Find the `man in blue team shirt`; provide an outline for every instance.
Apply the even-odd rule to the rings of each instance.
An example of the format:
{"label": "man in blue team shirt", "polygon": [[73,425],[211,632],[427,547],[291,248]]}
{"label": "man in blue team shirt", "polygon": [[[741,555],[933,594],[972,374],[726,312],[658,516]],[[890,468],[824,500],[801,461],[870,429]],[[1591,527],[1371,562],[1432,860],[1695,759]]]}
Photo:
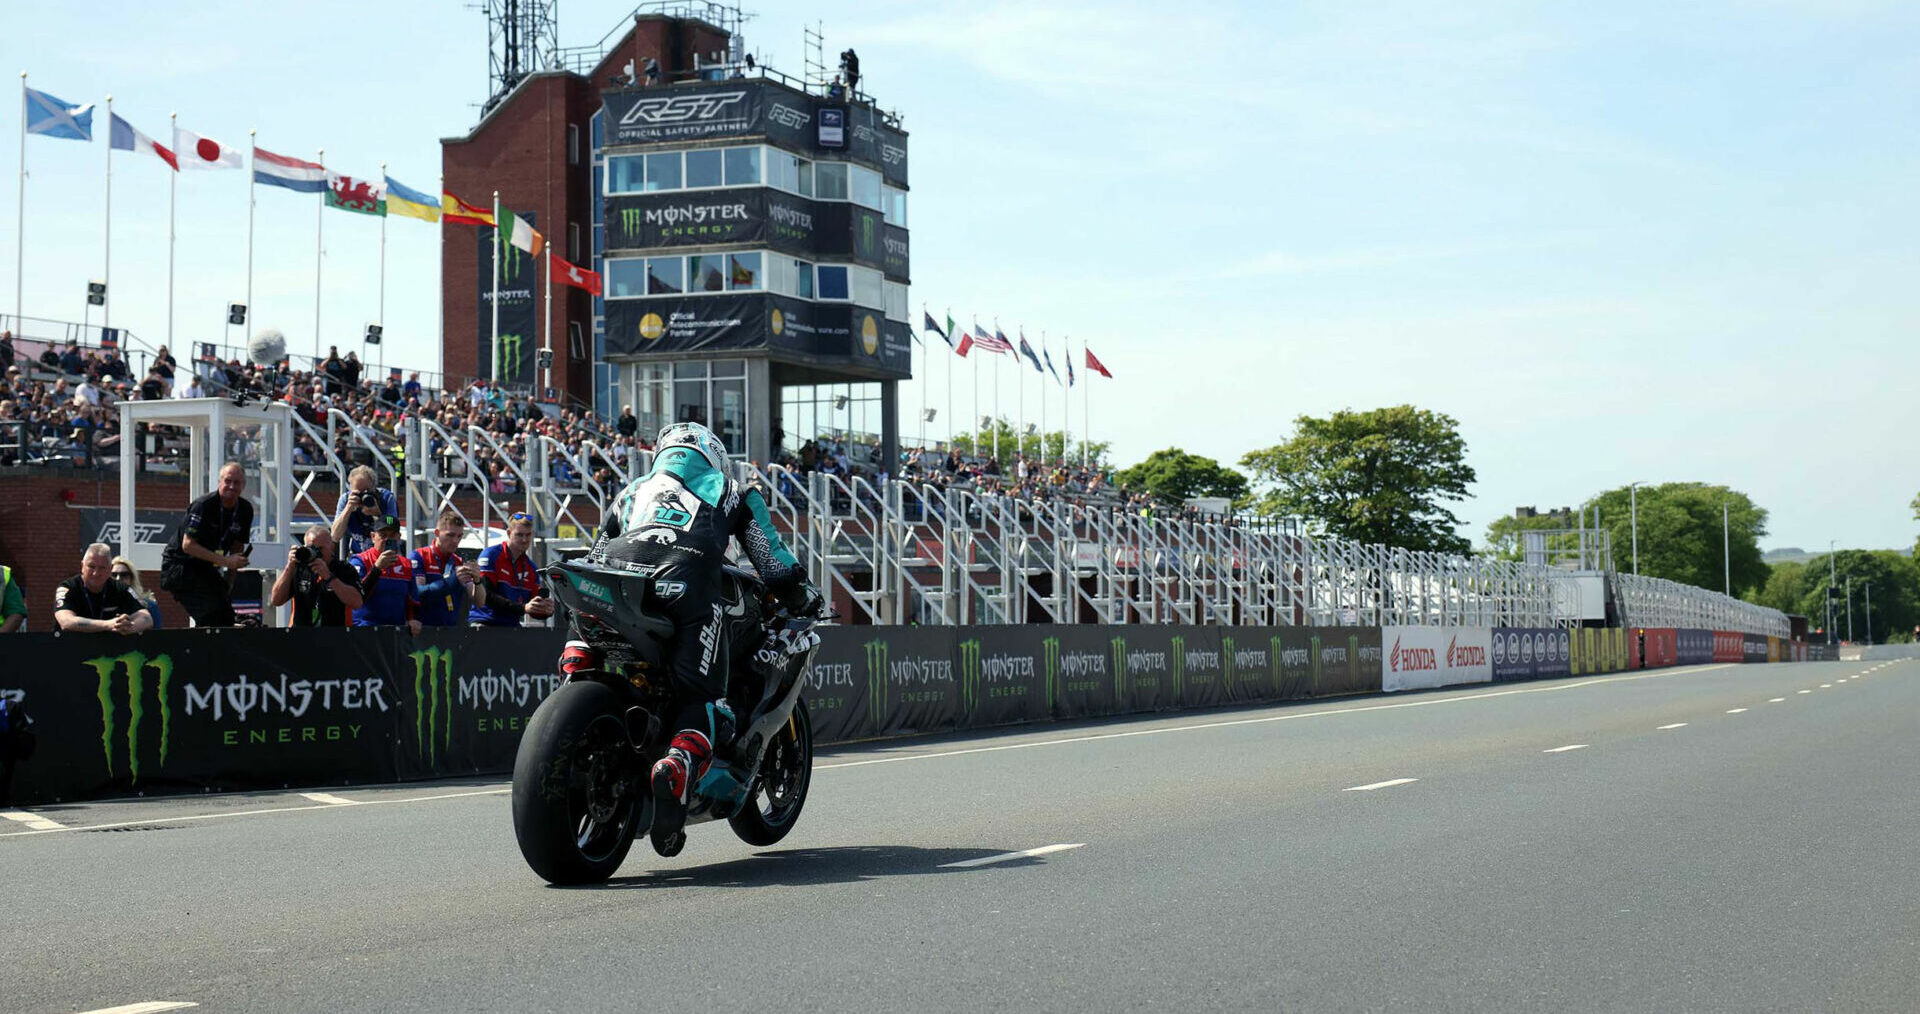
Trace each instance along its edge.
{"label": "man in blue team shirt", "polygon": [[464,532],[464,521],[456,512],[447,508],[437,519],[433,542],[412,553],[410,557],[419,604],[416,617],[424,626],[457,626],[467,622],[470,607],[481,600],[485,592],[476,563],[464,560],[457,551]]}
{"label": "man in blue team shirt", "polygon": [[348,474],[348,489],[342,492],[331,529],[332,536],[343,558],[353,558],[374,546],[376,526],[382,518],[398,514],[397,499],[392,491],[378,488],[374,470],[367,465],[354,467]]}
{"label": "man in blue team shirt", "polygon": [[540,581],[539,571],[527,554],[532,540],[532,517],[525,513],[515,513],[507,520],[507,537],[504,542],[485,549],[479,556],[479,571],[484,589],[484,598],[476,594],[477,603],[470,612],[469,621],[476,626],[519,626],[524,615],[542,621],[552,615],[554,607]]}
{"label": "man in blue team shirt", "polygon": [[351,563],[361,580],[362,605],[354,610],[352,620],[354,626],[406,626],[417,635],[422,625],[414,617],[418,604],[418,596],[409,559],[399,538],[398,518],[388,515],[376,522],[374,546],[352,557]]}

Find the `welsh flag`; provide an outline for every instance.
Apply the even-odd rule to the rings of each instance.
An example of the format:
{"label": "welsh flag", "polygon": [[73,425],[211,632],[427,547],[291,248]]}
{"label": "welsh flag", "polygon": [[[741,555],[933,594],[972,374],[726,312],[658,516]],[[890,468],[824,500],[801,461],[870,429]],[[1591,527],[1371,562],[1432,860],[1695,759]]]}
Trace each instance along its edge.
{"label": "welsh flag", "polygon": [[326,195],[326,205],[331,208],[371,215],[383,216],[387,213],[384,184],[374,181],[355,178],[330,172],[327,176],[328,189]]}

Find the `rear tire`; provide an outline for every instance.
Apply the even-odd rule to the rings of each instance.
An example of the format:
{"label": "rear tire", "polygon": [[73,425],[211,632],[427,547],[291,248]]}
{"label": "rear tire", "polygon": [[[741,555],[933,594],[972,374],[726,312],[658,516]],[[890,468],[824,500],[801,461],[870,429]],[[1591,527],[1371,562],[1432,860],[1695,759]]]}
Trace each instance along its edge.
{"label": "rear tire", "polygon": [[771,846],[782,840],[797,822],[809,791],[813,757],[812,733],[809,713],[804,698],[796,701],[789,723],[778,731],[767,745],[753,795],[748,798],[740,812],[729,818],[729,823],[737,836],[747,843],[759,847]]}
{"label": "rear tire", "polygon": [[516,839],[529,866],[550,884],[563,885],[603,882],[621,866],[636,835],[651,817],[650,796],[631,776],[637,764],[618,695],[605,685],[585,680],[565,683],[539,706],[524,733],[516,756],[512,792],[512,811]]}

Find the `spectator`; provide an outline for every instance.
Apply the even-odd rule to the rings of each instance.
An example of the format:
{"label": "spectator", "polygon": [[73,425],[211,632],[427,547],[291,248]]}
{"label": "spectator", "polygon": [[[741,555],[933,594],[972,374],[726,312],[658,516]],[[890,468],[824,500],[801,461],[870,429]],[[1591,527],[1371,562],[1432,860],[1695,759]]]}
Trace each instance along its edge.
{"label": "spectator", "polygon": [[253,520],[253,506],[241,495],[245,487],[245,471],[239,463],[229,461],[220,469],[217,490],[191,502],[184,523],[176,530],[163,555],[161,589],[171,592],[197,626],[233,626],[236,622],[228,579],[221,575],[220,567],[230,572],[245,569]]}
{"label": "spectator", "polygon": [[[363,605],[359,574],[353,566],[337,558],[334,541],[327,526],[315,524],[305,533],[303,546],[289,548],[287,567],[282,570],[271,591],[270,606],[277,607],[292,601],[292,626],[341,628],[349,626],[350,613]],[[300,558],[303,547],[306,551],[304,563]]]}
{"label": "spectator", "polygon": [[837,74],[832,80],[827,91],[827,98],[831,101],[839,101],[845,98],[845,88],[840,78]]}
{"label": "spectator", "polygon": [[116,380],[124,379],[127,375],[125,363],[119,359],[116,349],[108,348],[102,354],[98,363],[97,374],[103,378],[110,378]]}
{"label": "spectator", "polygon": [[160,400],[166,396],[166,383],[157,367],[149,371],[146,378],[139,387],[139,394],[140,400]]}
{"label": "spectator", "polygon": [[638,422],[631,406],[626,406],[616,424],[616,430],[622,437],[634,437],[638,430]]}
{"label": "spectator", "polygon": [[336,346],[329,346],[329,355],[319,367],[317,371],[325,377],[326,393],[330,395],[344,394],[346,366],[339,356]]}
{"label": "spectator", "polygon": [[352,626],[406,626],[417,635],[422,624],[414,617],[419,603],[411,563],[399,536],[400,523],[396,517],[387,514],[376,523],[375,543],[365,551],[352,557],[352,565],[360,580],[359,587],[364,602],[352,612]]}
{"label": "spectator", "polygon": [[484,591],[469,614],[469,621],[476,626],[519,626],[524,615],[543,620],[552,615],[553,605],[540,581],[538,569],[527,555],[532,541],[533,523],[531,515],[516,512],[507,519],[507,540],[483,550],[479,558],[479,571]]}
{"label": "spectator", "polygon": [[0,374],[14,366],[16,356],[12,332],[8,330],[0,330]]}
{"label": "spectator", "polygon": [[419,373],[416,371],[411,373],[403,388],[403,401],[410,403],[417,403],[422,395],[422,386],[419,380]]}
{"label": "spectator", "polygon": [[41,365],[51,370],[62,370],[62,356],[49,345],[42,353],[39,359]]}
{"label": "spectator", "polygon": [[199,398],[206,397],[202,384],[202,379],[197,373],[190,376],[185,385],[177,385],[174,390],[174,397],[181,399]]}
{"label": "spectator", "polygon": [[153,369],[158,372],[171,391],[179,364],[170,353],[167,346],[161,345],[158,350],[153,361]]}
{"label": "spectator", "polygon": [[396,375],[390,375],[382,389],[380,395],[381,400],[390,406],[399,406],[402,402],[402,396],[398,379]]}
{"label": "spectator", "polygon": [[63,354],[58,357],[58,365],[62,372],[71,375],[78,375],[86,372],[86,360],[80,353],[77,342],[69,341]]}
{"label": "spectator", "polygon": [[483,593],[478,566],[462,558],[457,550],[465,532],[464,520],[455,512],[450,509],[442,511],[437,520],[432,543],[410,554],[419,605],[416,616],[424,626],[448,627],[465,624],[471,608]]}
{"label": "spectator", "polygon": [[137,570],[127,557],[117,556],[111,559],[111,576],[116,583],[130,592],[138,602],[143,603],[152,620],[151,629],[160,629],[162,625],[157,598],[145,589]]}
{"label": "spectator", "polygon": [[362,465],[354,467],[348,474],[348,489],[340,495],[331,529],[333,540],[341,545],[343,557],[355,557],[372,547],[377,524],[384,517],[398,514],[397,499],[392,490],[377,488],[374,470],[369,466]]}
{"label": "spectator", "polygon": [[135,634],[152,627],[152,619],[146,609],[127,589],[112,581],[111,549],[105,543],[93,543],[84,551],[80,574],[57,586],[54,601],[54,616],[59,630],[70,633],[106,633]]}
{"label": "spectator", "polygon": [[345,358],[343,381],[347,390],[358,390],[361,381],[362,365],[357,356],[356,352],[350,351]]}
{"label": "spectator", "polygon": [[13,569],[5,565],[0,565],[0,634],[16,632],[24,627],[28,611],[23,590],[16,580]]}

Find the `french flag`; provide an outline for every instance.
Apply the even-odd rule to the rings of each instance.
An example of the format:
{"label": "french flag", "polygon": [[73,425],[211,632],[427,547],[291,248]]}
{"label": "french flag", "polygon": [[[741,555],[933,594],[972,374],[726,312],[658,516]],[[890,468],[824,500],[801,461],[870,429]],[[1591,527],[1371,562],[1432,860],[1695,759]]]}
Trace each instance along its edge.
{"label": "french flag", "polygon": [[110,148],[115,150],[144,151],[152,153],[177,172],[179,165],[176,155],[172,150],[153,141],[116,114],[111,114],[110,125]]}
{"label": "french flag", "polygon": [[324,193],[328,188],[327,171],[319,164],[273,153],[257,147],[253,148],[253,183],[270,185],[304,193]]}

